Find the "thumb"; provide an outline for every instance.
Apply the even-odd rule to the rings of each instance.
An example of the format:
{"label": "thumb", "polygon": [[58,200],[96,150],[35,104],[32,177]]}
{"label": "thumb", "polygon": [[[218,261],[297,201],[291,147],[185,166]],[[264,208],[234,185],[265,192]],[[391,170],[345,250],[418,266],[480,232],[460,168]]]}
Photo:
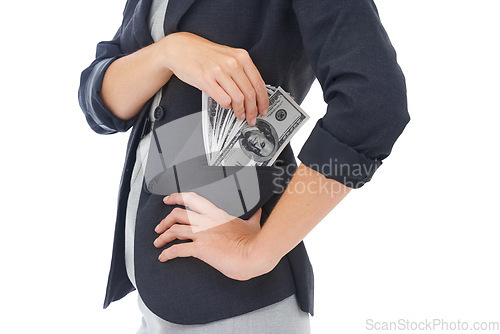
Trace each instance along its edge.
{"label": "thumb", "polygon": [[260,229],[260,223],[262,212],[262,208],[260,208],[246,221],[252,225],[258,226]]}

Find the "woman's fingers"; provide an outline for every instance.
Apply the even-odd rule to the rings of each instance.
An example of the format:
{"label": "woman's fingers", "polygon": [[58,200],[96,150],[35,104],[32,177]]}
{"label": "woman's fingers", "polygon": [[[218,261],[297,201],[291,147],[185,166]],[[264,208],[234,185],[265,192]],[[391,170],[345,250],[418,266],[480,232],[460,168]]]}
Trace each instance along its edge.
{"label": "woman's fingers", "polygon": [[[258,113],[264,114],[269,105],[269,101],[265,84],[247,51],[243,49],[233,49],[231,55],[224,60],[225,65],[224,68],[238,88],[239,93],[234,92],[233,94],[229,93],[232,97],[233,103],[233,109],[237,117],[242,116],[243,112],[248,124],[252,126],[256,124],[256,118]],[[223,88],[229,87],[229,82],[222,83]],[[243,110],[238,109],[243,105]],[[235,86],[231,85],[232,90]],[[239,100],[243,97],[243,101]]]}
{"label": "woman's fingers", "polygon": [[194,192],[180,192],[178,193],[173,193],[163,199],[165,204],[173,205],[177,204],[186,206],[195,211],[201,214],[207,214],[216,210],[219,208],[207,199],[201,196]]}
{"label": "woman's fingers", "polygon": [[238,49],[239,55],[239,60],[243,67],[244,72],[251,84],[255,93],[256,103],[258,107],[258,111],[261,115],[265,116],[269,107],[269,100],[265,83],[247,51],[243,49]]}
{"label": "woman's fingers", "polygon": [[[247,51],[243,49],[225,49],[225,54],[219,57],[215,57],[209,65],[207,65],[205,75],[201,77],[203,81],[215,81],[220,87],[230,98],[231,107],[239,120],[246,118],[249,125],[255,125],[258,113],[264,114],[268,107],[269,101],[265,84],[261,77],[259,72],[252,61]],[[218,94],[220,94],[219,89],[215,89],[212,82],[206,85]],[[216,96],[207,93],[220,103]],[[220,104],[226,108],[226,104]]]}
{"label": "woman's fingers", "polygon": [[162,262],[165,262],[172,259],[179,257],[191,257],[189,256],[197,257],[197,251],[196,247],[192,241],[184,243],[173,245],[166,249],[162,251],[158,259]]}
{"label": "woman's fingers", "polygon": [[[224,67],[230,78],[235,84],[239,92],[233,101],[233,102],[238,102],[244,109],[245,116],[249,125],[255,125],[256,118],[258,111],[257,107],[256,92],[255,88],[245,72],[244,67],[253,64],[247,52],[242,49],[234,49],[231,55],[224,60]],[[241,115],[239,110],[234,109],[237,116]]]}
{"label": "woman's fingers", "polygon": [[232,100],[230,96],[220,85],[214,78],[210,78],[203,83],[204,87],[200,87],[200,90],[204,91],[210,96],[224,108],[227,109],[231,108]]}
{"label": "woman's fingers", "polygon": [[177,223],[188,225],[194,225],[198,223],[201,219],[200,215],[196,212],[190,211],[177,207],[172,210],[156,227],[155,230],[158,233],[162,233]]}
{"label": "woman's fingers", "polygon": [[167,243],[177,239],[182,240],[194,240],[195,236],[191,229],[191,226],[185,225],[175,224],[162,234],[153,242],[155,247],[159,248],[164,247]]}
{"label": "woman's fingers", "polygon": [[238,86],[238,88],[241,92],[241,96],[243,97],[244,113],[248,124],[252,126],[255,125],[258,111],[257,106],[256,93],[251,83],[241,67],[241,69],[233,72],[231,77]]}
{"label": "woman's fingers", "polygon": [[[255,88],[257,104],[258,111],[262,116],[266,116],[268,111],[269,105],[269,98],[265,84],[263,80],[253,79],[257,82],[252,82],[252,83]],[[260,78],[260,75],[257,71],[257,73]]]}
{"label": "woman's fingers", "polygon": [[245,112],[245,97],[238,86],[233,79],[233,78],[223,71],[221,70],[215,74],[217,82],[224,91],[230,96],[231,102],[231,107],[235,114],[238,119],[244,119],[246,115]]}
{"label": "woman's fingers", "polygon": [[191,232],[196,233],[219,226],[234,219],[235,218],[224,211],[205,198],[193,192],[175,193],[168,196],[163,199],[164,203],[171,205],[183,205],[190,208],[187,210],[179,208],[174,208],[171,213],[156,226],[155,231],[158,233],[163,233],[167,231],[177,223],[190,225]]}

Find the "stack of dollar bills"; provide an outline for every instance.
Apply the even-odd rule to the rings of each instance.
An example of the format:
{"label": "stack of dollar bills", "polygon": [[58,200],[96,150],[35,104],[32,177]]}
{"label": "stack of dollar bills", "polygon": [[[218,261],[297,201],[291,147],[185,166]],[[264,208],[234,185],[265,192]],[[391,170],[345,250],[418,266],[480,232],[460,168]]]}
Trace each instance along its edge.
{"label": "stack of dollar bills", "polygon": [[241,120],[237,119],[232,109],[225,109],[203,91],[202,98],[202,127],[204,143],[208,166],[269,166],[273,164],[281,152],[309,117],[287,92],[280,87],[266,85],[269,97],[269,108],[266,116],[258,115],[254,126],[249,126],[245,119]]}

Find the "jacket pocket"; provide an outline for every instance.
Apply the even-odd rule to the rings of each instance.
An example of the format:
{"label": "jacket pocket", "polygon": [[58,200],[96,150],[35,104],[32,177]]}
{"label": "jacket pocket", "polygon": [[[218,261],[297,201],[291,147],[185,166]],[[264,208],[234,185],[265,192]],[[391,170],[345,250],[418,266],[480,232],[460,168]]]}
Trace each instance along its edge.
{"label": "jacket pocket", "polygon": [[206,198],[219,208],[234,216],[247,219],[275,195],[279,195],[284,191],[291,176],[286,170],[287,164],[280,163],[269,166],[207,166],[204,156],[179,163],[168,168],[152,178],[145,178],[145,190],[155,195],[166,195],[176,192],[194,192]]}

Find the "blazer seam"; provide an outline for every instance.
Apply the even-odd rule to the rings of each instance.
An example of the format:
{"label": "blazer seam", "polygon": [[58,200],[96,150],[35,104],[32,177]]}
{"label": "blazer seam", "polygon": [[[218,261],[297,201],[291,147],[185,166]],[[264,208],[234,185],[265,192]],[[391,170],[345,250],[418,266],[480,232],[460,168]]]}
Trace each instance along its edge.
{"label": "blazer seam", "polygon": [[296,46],[293,51],[293,55],[290,61],[284,77],[281,84],[283,84],[283,82],[287,82],[292,65],[297,58],[297,51],[302,43],[301,44],[302,40],[301,37],[297,42]]}

